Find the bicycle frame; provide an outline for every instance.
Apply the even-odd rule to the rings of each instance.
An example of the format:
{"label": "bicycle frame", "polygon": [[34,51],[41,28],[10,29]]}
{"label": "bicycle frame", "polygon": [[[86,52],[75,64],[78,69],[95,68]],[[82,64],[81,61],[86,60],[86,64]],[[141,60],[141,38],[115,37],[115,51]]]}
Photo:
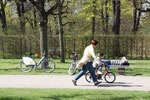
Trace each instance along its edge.
{"label": "bicycle frame", "polygon": [[[37,64],[35,65],[34,69],[36,69],[43,62],[45,58],[44,56],[38,61],[38,63],[35,62]],[[35,61],[35,60],[34,61]]]}
{"label": "bicycle frame", "polygon": [[[101,75],[102,76],[106,73],[107,73],[109,77],[110,77],[108,73],[108,70],[105,65],[105,69]],[[95,70],[98,71],[98,69]]]}

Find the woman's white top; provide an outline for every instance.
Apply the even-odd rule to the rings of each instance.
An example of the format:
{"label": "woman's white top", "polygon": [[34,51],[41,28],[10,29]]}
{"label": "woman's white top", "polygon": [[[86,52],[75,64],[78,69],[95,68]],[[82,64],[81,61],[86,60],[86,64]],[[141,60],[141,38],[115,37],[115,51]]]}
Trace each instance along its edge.
{"label": "woman's white top", "polygon": [[83,57],[81,58],[80,62],[86,64],[88,62],[92,62],[93,60],[94,57],[94,60],[97,61],[95,62],[99,64],[100,62],[97,58],[95,54],[94,49],[92,45],[92,44],[88,46],[87,46],[84,51]]}

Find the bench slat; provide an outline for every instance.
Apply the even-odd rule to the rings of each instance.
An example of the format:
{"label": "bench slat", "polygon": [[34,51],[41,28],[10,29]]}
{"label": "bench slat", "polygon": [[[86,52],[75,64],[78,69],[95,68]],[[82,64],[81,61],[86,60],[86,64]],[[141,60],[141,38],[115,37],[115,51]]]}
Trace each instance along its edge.
{"label": "bench slat", "polygon": [[111,68],[125,68],[129,67],[129,65],[110,65]]}

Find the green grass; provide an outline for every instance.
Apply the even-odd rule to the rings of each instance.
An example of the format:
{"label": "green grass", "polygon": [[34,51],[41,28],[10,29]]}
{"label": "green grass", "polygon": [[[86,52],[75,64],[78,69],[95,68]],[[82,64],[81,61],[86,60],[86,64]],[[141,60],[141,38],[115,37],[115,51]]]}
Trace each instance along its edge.
{"label": "green grass", "polygon": [[150,92],[136,91],[128,91],[110,90],[92,90],[74,89],[27,89],[5,88],[1,88],[0,91],[0,100],[149,100],[150,96]]}
{"label": "green grass", "polygon": [[[35,75],[40,74],[44,75],[59,74],[61,75],[68,74],[68,68],[72,60],[67,58],[66,63],[60,63],[60,60],[58,59],[52,59],[55,63],[56,64],[56,68],[53,73],[47,73],[43,72],[40,68],[40,66],[38,66],[38,68],[35,72],[35,70],[30,71],[32,72],[27,73],[23,73],[20,69],[20,63],[21,59],[0,59],[0,74],[8,75],[9,74],[13,75],[17,74],[19,75],[23,74],[28,75],[33,75],[33,74]],[[129,60],[130,66],[130,67],[126,69],[126,73],[124,74],[129,75],[139,75],[150,76],[150,61],[148,60]],[[111,71],[116,72],[114,73],[118,74],[118,72],[116,68],[115,69],[111,69]],[[36,59],[37,62],[40,59]]]}
{"label": "green grass", "polygon": [[[37,75],[35,74],[46,74],[44,75],[53,74],[67,74],[68,68],[68,67],[70,64],[72,60],[67,60],[66,63],[60,63],[60,60],[56,59],[54,60],[53,58],[54,63],[55,61],[56,67],[56,68],[53,73],[46,73],[42,71],[44,70],[40,69],[40,66],[38,66],[38,67],[35,72],[35,70],[30,71],[32,72],[26,73],[22,72],[20,69],[20,61],[23,61],[20,59],[0,59],[0,74],[13,74],[11,75],[15,74],[19,74],[17,75],[22,74],[26,74],[28,75],[33,74]],[[36,59],[36,61],[39,61],[39,59]]]}

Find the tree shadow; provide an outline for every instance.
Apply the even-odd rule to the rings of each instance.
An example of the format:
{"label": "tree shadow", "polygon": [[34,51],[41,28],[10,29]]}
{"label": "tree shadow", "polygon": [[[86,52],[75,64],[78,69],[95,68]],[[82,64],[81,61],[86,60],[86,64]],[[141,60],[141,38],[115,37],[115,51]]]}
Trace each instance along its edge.
{"label": "tree shadow", "polygon": [[0,69],[0,70],[7,71],[13,71],[20,70],[20,68],[10,68],[8,69]]}
{"label": "tree shadow", "polygon": [[68,100],[69,99],[73,99],[81,96],[82,95],[91,95],[89,94],[73,94],[69,95],[59,95],[55,96],[57,95],[46,97],[40,97],[45,99],[48,100],[61,100],[64,99],[62,100],[66,99]]}
{"label": "tree shadow", "polygon": [[0,97],[0,100],[28,100],[30,99],[26,99],[25,97]]}
{"label": "tree shadow", "polygon": [[108,83],[104,84],[99,84],[98,87],[143,87],[143,85],[133,85],[132,83],[124,82],[116,82],[112,83]]}
{"label": "tree shadow", "polygon": [[[97,85],[97,87],[143,87],[143,85],[132,85],[132,83],[122,82],[106,83],[106,82],[103,84],[99,83],[101,84]],[[80,86],[94,86],[94,84],[90,84],[92,85],[77,85]]]}

